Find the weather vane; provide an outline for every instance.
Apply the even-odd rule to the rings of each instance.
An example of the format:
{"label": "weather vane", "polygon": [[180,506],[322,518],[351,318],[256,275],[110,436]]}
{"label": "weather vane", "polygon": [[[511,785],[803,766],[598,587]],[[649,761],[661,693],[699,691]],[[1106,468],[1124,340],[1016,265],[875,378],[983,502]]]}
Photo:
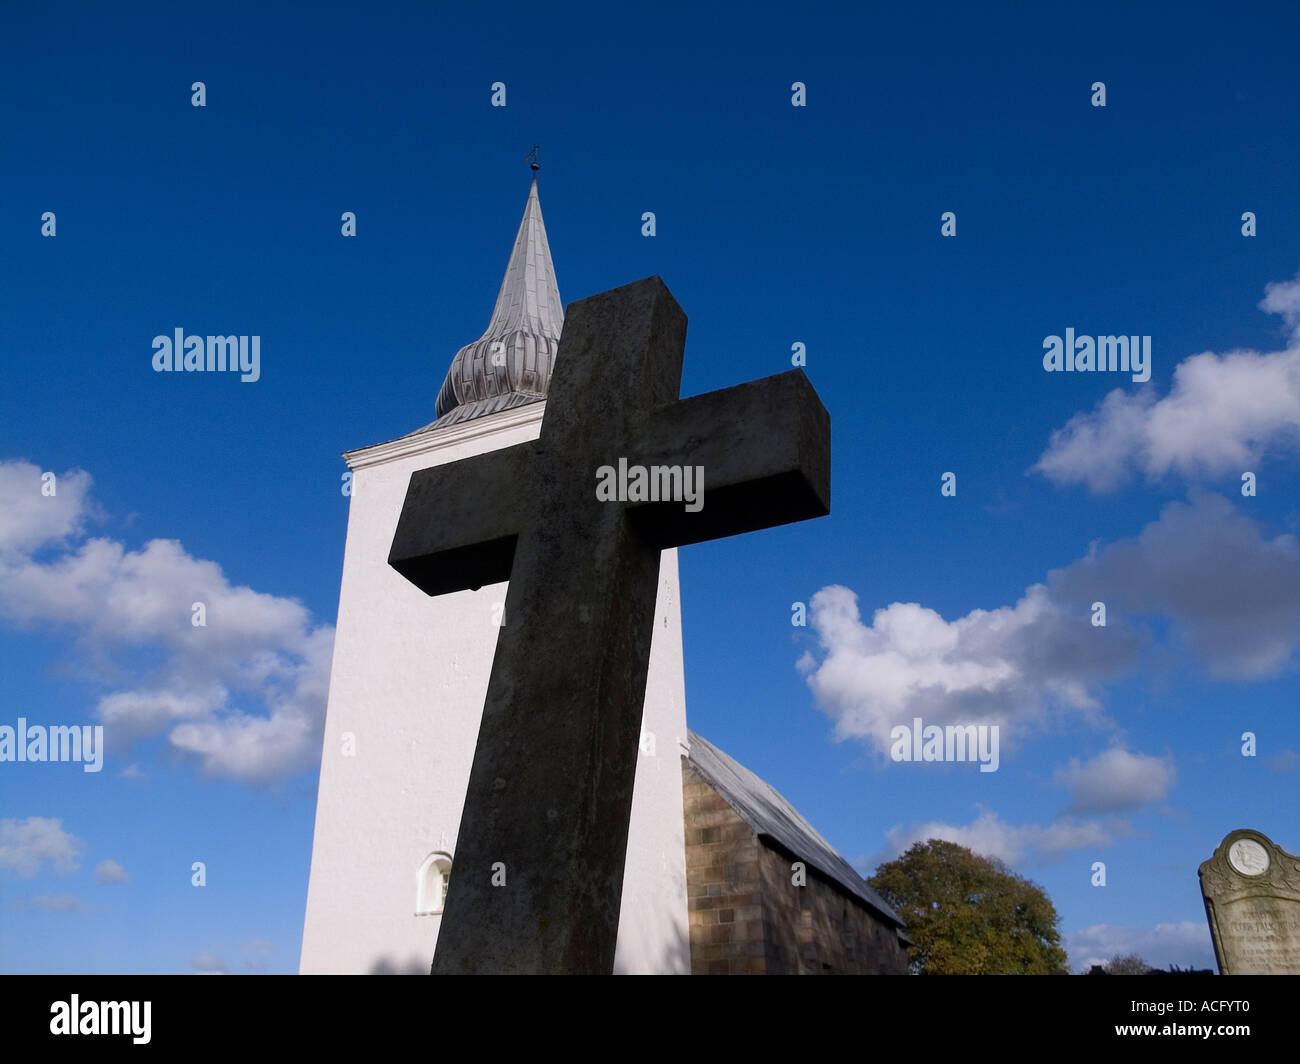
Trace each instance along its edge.
{"label": "weather vane", "polygon": [[529,162],[531,171],[536,172],[540,169],[540,165],[537,161],[537,155],[539,148],[539,144],[534,144],[530,152],[525,156],[523,161]]}

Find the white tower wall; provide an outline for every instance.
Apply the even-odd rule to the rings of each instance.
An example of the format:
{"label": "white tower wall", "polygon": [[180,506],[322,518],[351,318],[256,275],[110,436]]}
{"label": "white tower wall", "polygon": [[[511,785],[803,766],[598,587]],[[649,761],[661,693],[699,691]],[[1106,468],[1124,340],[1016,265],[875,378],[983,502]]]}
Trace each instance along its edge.
{"label": "white tower wall", "polygon": [[[353,477],[300,965],[301,974],[398,972],[429,972],[442,915],[416,915],[418,869],[432,852],[445,851],[453,856],[507,584],[429,598],[386,564],[411,472],[536,439],[546,404],[538,402],[348,453]],[[643,723],[644,735],[636,773],[615,967],[621,973],[690,972],[680,757],[687,736],[676,550],[663,551]],[[344,753],[350,732],[356,754]]]}

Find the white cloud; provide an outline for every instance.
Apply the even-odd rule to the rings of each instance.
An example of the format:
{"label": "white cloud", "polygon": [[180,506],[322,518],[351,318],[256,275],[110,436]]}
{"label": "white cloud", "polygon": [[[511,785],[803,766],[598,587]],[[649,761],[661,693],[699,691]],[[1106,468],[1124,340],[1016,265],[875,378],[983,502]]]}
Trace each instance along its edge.
{"label": "white cloud", "polygon": [[1191,479],[1201,475],[1238,477],[1246,470],[1256,471],[1263,454],[1272,450],[1295,451],[1300,443],[1300,280],[1269,284],[1260,308],[1283,316],[1291,333],[1290,346],[1273,354],[1241,349],[1220,355],[1208,351],[1186,358],[1177,365],[1169,394],[1158,399],[1151,383],[1109,392],[1093,411],[1077,414],[1051,435],[1048,446],[1032,469],[1059,484],[1084,483],[1094,492],[1114,491],[1139,471],[1152,481],[1172,473]]}
{"label": "white cloud", "polygon": [[[309,766],[319,757],[333,635],[331,625],[316,625],[300,602],[230,584],[217,563],[192,557],[176,540],[154,539],[135,551],[107,538],[84,539],[84,527],[92,516],[89,475],[79,470],[60,475],[55,500],[40,497],[40,468],[25,461],[0,461],[0,616],[13,623],[67,628],[74,636],[84,673],[109,689],[100,699],[94,715],[106,725],[106,740],[117,749],[137,737],[166,732],[172,748],[195,758],[206,774],[265,784]],[[192,626],[192,605],[204,604],[207,626]]]}
{"label": "white cloud", "polygon": [[1139,535],[1096,550],[1065,569],[1051,572],[1048,581],[1053,597],[1075,602],[1090,598],[1106,601],[1110,617],[1159,616],[1173,620],[1178,634],[1213,675],[1251,680],[1278,674],[1289,664],[1300,639],[1300,539],[1288,533],[1267,539],[1256,522],[1218,495],[1195,492],[1187,503],[1172,502]]}
{"label": "white cloud", "polygon": [[1164,798],[1174,783],[1176,773],[1172,758],[1160,758],[1132,753],[1117,747],[1104,752],[1085,763],[1074,757],[1055,773],[1054,782],[1070,791],[1072,796],[1071,811],[1078,813],[1107,812],[1136,808]]}
{"label": "white cloud", "polygon": [[1269,313],[1281,315],[1291,331],[1293,339],[1300,340],[1300,273],[1295,280],[1283,282],[1272,282],[1265,286],[1265,298],[1258,304],[1259,308]]}
{"label": "white cloud", "polygon": [[243,970],[248,973],[257,974],[268,972],[270,966],[270,958],[274,952],[274,944],[268,940],[258,939],[246,943],[243,948],[244,955]]}
{"label": "white cloud", "polygon": [[23,878],[32,879],[47,861],[57,872],[68,873],[76,870],[85,847],[84,841],[64,831],[60,819],[32,816],[24,820],[10,819],[0,820],[0,869],[11,869]]}
{"label": "white cloud", "polygon": [[225,704],[230,692],[223,686],[212,684],[204,689],[176,690],[131,690],[115,692],[100,699],[95,714],[117,740],[156,733],[178,721],[211,715]]}
{"label": "white cloud", "polygon": [[88,517],[94,516],[87,498],[92,478],[84,471],[72,470],[55,477],[53,484],[54,495],[43,494],[42,470],[28,461],[0,461],[0,498],[4,503],[0,508],[0,555],[29,553],[47,544],[60,543],[81,532]]}
{"label": "white cloud", "polygon": [[125,869],[116,861],[111,859],[102,860],[96,867],[95,872],[97,881],[101,884],[112,884],[129,882],[129,876]]}
{"label": "white cloud", "polygon": [[1049,700],[1086,714],[1099,708],[1089,691],[1089,684],[1126,666],[1138,648],[1135,640],[1123,634],[1111,639],[1088,638],[1087,614],[1069,614],[1049,596],[1046,586],[1034,584],[1013,607],[974,611],[950,622],[932,610],[913,603],[895,603],[874,613],[870,626],[862,623],[855,593],[842,586],[825,587],[812,597],[810,619],[821,645],[822,659],[809,652],[798,663],[819,703],[835,720],[837,738],[860,737],[887,752],[890,728],[919,716],[928,724],[988,722],[1002,726],[1027,724],[1040,719]]}
{"label": "white cloud", "polygon": [[70,895],[63,894],[61,895],[51,895],[35,896],[30,899],[30,907],[44,912],[79,912],[85,909],[84,903],[77,897]]}
{"label": "white cloud", "polygon": [[[1170,638],[1189,649],[1212,675],[1250,680],[1275,675],[1291,664],[1300,641],[1300,540],[1291,534],[1265,538],[1256,522],[1219,496],[1196,492],[1188,503],[1171,503],[1135,537],[1092,548],[1088,554],[1028,588],[1014,606],[974,610],[951,621],[916,603],[895,603],[875,611],[869,624],[862,622],[854,592],[839,585],[822,588],[811,599],[810,622],[820,649],[803,654],[798,663],[820,707],[834,720],[836,739],[857,738],[887,756],[890,728],[920,717],[928,724],[998,723],[1004,756],[1015,736],[1041,724],[1052,713],[1072,714],[1095,724],[1103,721],[1100,698],[1104,685],[1119,678],[1132,665],[1149,637],[1142,626],[1147,618],[1169,619]],[[1091,606],[1096,600],[1107,604],[1107,627],[1093,627]]]}
{"label": "white cloud", "polygon": [[1117,836],[1130,834],[1129,826],[1120,820],[1109,825],[1065,817],[1044,826],[1033,824],[1015,826],[1002,821],[994,811],[984,811],[968,825],[955,825],[937,821],[894,826],[888,833],[888,846],[884,860],[888,860],[902,853],[915,843],[935,839],[956,843],[982,856],[1000,859],[1009,866],[1014,866],[1027,859],[1049,859],[1071,850],[1111,847]]}
{"label": "white cloud", "polygon": [[208,953],[198,953],[193,955],[191,959],[192,973],[197,975],[214,974],[227,974],[229,967],[227,961],[219,955]]}
{"label": "white cloud", "polygon": [[210,774],[253,780],[269,780],[319,758],[332,655],[333,627],[322,626],[307,634],[296,646],[299,662],[285,665],[279,682],[267,682],[263,698],[271,711],[268,718],[231,710],[218,718],[180,724],[171,731],[170,740],[176,748],[198,756]]}
{"label": "white cloud", "polygon": [[1103,965],[1114,956],[1137,955],[1154,968],[1167,969],[1173,964],[1181,968],[1216,969],[1212,942],[1206,920],[1157,924],[1151,929],[1105,925],[1096,925],[1062,937],[1071,968],[1083,974],[1094,964]]}
{"label": "white cloud", "polygon": [[1272,771],[1282,773],[1293,771],[1300,767],[1300,751],[1288,749],[1283,749],[1270,759],[1269,766]]}

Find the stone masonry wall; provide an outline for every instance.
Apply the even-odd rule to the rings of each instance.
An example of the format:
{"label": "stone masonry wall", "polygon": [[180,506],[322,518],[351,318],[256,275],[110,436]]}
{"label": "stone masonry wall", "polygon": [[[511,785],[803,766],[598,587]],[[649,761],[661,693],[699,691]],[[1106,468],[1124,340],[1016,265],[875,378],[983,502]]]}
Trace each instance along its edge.
{"label": "stone masonry wall", "polygon": [[792,863],[799,858],[759,841],[759,862],[765,920],[765,955],[768,960],[767,974],[906,974],[907,957],[893,927],[875,917],[869,909],[853,900],[837,885],[812,868],[805,868],[806,886],[793,885]]}
{"label": "stone masonry wall", "polygon": [[805,886],[793,886],[791,864],[798,859],[759,837],[687,761],[683,763],[683,772],[688,912],[692,974],[905,974],[906,956],[893,928],[879,920],[816,870],[807,869]]}
{"label": "stone masonry wall", "polygon": [[692,974],[765,974],[765,940],[759,868],[759,843],[754,833],[688,762],[683,762],[683,774],[688,917]]}

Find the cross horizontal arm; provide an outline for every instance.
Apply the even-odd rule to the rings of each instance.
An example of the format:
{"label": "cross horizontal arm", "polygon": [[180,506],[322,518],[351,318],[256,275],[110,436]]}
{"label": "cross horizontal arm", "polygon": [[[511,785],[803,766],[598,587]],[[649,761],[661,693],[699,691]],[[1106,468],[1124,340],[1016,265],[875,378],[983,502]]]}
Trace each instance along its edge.
{"label": "cross horizontal arm", "polygon": [[634,461],[672,466],[694,466],[703,468],[703,507],[696,512],[686,511],[681,502],[642,503],[628,507],[629,518],[647,542],[664,549],[827,515],[830,507],[830,418],[803,371],[798,369],[682,400],[650,412]]}
{"label": "cross horizontal arm", "polygon": [[524,520],[524,509],[537,444],[530,442],[463,460],[416,471],[412,474],[388,560],[390,565],[427,594],[436,595],[479,587],[509,579],[516,541]]}

